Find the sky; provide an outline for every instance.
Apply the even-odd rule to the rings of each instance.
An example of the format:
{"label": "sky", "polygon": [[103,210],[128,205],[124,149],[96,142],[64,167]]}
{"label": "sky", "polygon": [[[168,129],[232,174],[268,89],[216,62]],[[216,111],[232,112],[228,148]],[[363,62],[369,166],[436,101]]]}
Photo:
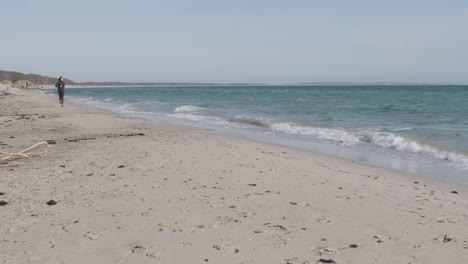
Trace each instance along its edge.
{"label": "sky", "polygon": [[273,83],[309,82],[415,82],[468,84],[468,1],[444,0],[237,0],[20,0],[12,1],[0,0],[0,69],[64,77],[77,81],[181,82],[250,82]]}

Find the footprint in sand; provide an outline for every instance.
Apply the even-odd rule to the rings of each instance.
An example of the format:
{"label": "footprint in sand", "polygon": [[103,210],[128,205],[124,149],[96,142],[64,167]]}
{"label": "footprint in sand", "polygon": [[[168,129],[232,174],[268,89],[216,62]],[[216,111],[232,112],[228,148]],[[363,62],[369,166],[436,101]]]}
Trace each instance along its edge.
{"label": "footprint in sand", "polygon": [[83,236],[89,239],[90,240],[97,240],[101,238],[103,236],[95,233],[90,231],[88,232]]}
{"label": "footprint in sand", "polygon": [[213,248],[224,253],[238,253],[239,251],[239,249],[231,244],[222,244],[218,245],[214,245]]}
{"label": "footprint in sand", "polygon": [[313,253],[318,256],[326,255],[330,255],[334,254],[339,251],[338,250],[330,246],[327,246],[323,247],[317,247],[312,250]]}
{"label": "footprint in sand", "polygon": [[380,235],[376,235],[375,234],[374,239],[376,239],[376,242],[379,243],[383,243],[383,242],[391,240],[391,237],[386,235],[378,234]]}
{"label": "footprint in sand", "polygon": [[323,223],[321,224],[326,223],[330,223],[331,221],[330,220],[323,217],[321,217],[315,220],[319,223]]}
{"label": "footprint in sand", "polygon": [[136,245],[131,249],[132,254],[142,254],[146,256],[146,257],[159,259],[162,255],[162,252],[158,250],[157,250],[153,247],[148,247],[148,248],[142,245]]}
{"label": "footprint in sand", "polygon": [[178,229],[176,225],[174,224],[165,224],[161,223],[157,225],[161,228],[159,228],[159,231],[164,232],[171,232],[173,233],[178,231],[182,232],[182,229]]}
{"label": "footprint in sand", "polygon": [[309,206],[311,204],[304,202],[288,202],[292,205],[303,207]]}

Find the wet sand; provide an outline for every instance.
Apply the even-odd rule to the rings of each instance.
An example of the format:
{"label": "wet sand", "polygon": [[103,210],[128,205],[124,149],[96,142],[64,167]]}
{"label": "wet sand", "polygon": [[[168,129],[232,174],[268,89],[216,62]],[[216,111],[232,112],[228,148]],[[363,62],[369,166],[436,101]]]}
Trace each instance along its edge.
{"label": "wet sand", "polygon": [[18,152],[44,140],[50,143],[49,147],[43,145],[32,151],[44,153],[23,158],[11,158],[0,162],[0,263],[304,263],[466,263],[468,258],[468,186],[403,174],[396,171],[358,164],[348,160],[257,142],[234,136],[218,135],[185,127],[119,116],[104,111],[67,104],[61,108],[56,97],[31,94],[13,88],[6,93],[0,89],[0,152]]}

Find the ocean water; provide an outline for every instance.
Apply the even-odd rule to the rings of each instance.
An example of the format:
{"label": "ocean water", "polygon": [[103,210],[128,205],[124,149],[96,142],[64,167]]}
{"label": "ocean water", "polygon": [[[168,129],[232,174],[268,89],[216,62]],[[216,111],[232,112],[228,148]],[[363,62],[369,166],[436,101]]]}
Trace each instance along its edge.
{"label": "ocean water", "polygon": [[[66,89],[66,100],[72,100],[81,104],[97,106],[122,114],[142,117],[150,119],[210,128],[217,132],[243,135],[254,139],[352,159],[360,162],[399,170],[423,176],[431,176],[461,182],[468,183],[468,86],[272,86],[226,87],[143,87],[72,89]],[[53,89],[48,93],[56,93]]]}

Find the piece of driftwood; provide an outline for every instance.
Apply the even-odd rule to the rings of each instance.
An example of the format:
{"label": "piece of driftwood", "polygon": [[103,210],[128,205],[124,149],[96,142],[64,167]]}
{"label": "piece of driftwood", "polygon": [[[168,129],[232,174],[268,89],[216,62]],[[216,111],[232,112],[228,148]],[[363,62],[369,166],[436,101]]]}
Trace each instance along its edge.
{"label": "piece of driftwood", "polygon": [[83,137],[83,138],[67,139],[66,138],[67,142],[75,142],[89,140],[96,140],[96,137],[92,137],[86,138],[88,137]]}
{"label": "piece of driftwood", "polygon": [[28,153],[28,152],[37,147],[41,145],[47,145],[49,148],[49,144],[46,142],[41,142],[19,152],[13,153],[4,152],[0,152],[0,155],[4,155],[6,157],[1,158],[0,160],[5,160],[14,157],[22,157],[26,158],[30,155],[37,155],[42,154],[45,152],[35,153]]}
{"label": "piece of driftwood", "polygon": [[141,136],[145,136],[145,134],[143,133],[124,133],[120,134],[117,134],[107,135],[108,138],[117,137],[126,137]]}

